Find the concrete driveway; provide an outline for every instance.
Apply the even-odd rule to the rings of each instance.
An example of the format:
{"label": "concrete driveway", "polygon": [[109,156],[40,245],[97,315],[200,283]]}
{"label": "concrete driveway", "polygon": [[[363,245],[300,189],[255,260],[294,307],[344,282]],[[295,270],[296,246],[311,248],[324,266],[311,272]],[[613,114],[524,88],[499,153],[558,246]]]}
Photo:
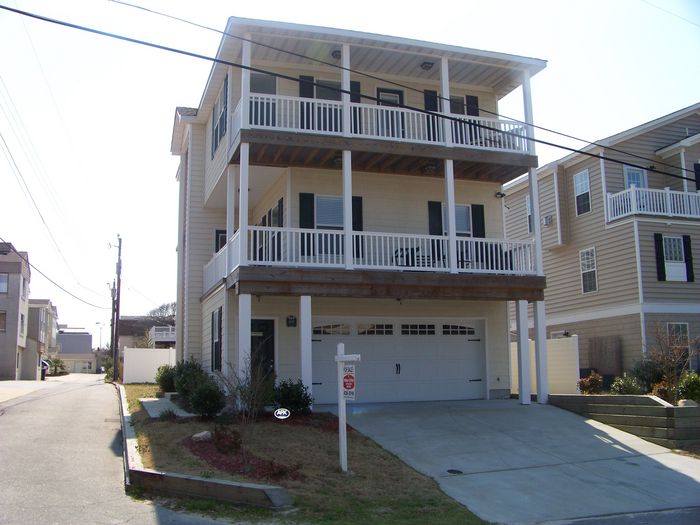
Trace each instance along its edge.
{"label": "concrete driveway", "polygon": [[[470,401],[348,405],[348,423],[421,472],[435,479],[445,493],[459,501],[483,519],[498,523],[540,523],[550,521],[564,522],[579,518],[700,507],[700,460],[683,456],[608,426],[548,405],[521,406],[516,400]],[[689,523],[700,523],[700,512],[693,508],[691,515]],[[348,463],[352,470],[352,456]]]}

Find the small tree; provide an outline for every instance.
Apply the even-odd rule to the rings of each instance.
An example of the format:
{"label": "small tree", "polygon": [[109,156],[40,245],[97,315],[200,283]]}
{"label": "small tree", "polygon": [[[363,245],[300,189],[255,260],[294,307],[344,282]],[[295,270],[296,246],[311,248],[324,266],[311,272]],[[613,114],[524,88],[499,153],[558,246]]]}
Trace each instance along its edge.
{"label": "small tree", "polygon": [[254,422],[267,404],[274,402],[274,389],[275,379],[274,375],[265,369],[263,363],[259,362],[252,364],[249,358],[245,365],[243,373],[239,374],[231,364],[227,363],[228,375],[217,371],[216,376],[226,392],[232,397],[237,405],[237,413],[239,421],[243,425]]}
{"label": "small tree", "polygon": [[155,346],[152,339],[150,335],[150,331],[146,329],[142,335],[134,339],[134,346],[137,348],[151,348]]}
{"label": "small tree", "polygon": [[66,369],[65,364],[62,359],[56,357],[52,357],[47,360],[49,364],[50,375],[56,376],[58,375],[62,375],[66,373]]}
{"label": "small tree", "polygon": [[697,356],[699,338],[690,340],[687,333],[671,330],[670,326],[659,323],[655,328],[655,344],[648,349],[647,354],[648,359],[662,372],[667,389],[667,401],[675,405],[678,398],[678,388],[681,376],[688,366],[692,357]]}

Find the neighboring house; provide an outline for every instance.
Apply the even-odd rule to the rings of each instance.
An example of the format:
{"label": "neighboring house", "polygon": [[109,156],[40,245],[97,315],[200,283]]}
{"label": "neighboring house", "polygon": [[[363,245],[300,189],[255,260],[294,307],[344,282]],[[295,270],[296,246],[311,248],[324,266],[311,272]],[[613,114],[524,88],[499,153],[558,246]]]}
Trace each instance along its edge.
{"label": "neighboring house", "polygon": [[0,379],[36,379],[36,371],[39,365],[36,353],[27,350],[28,296],[31,275],[27,252],[17,252],[11,243],[0,243]]}
{"label": "neighboring house", "polygon": [[[336,343],[345,342],[345,352],[362,354],[358,369],[358,402],[494,398],[510,396],[508,301],[542,301],[545,282],[537,263],[535,242],[505,240],[500,190],[502,183],[538,165],[526,125],[498,118],[498,101],[522,86],[524,112],[531,123],[530,76],[545,68],[545,62],[535,59],[407,39],[312,26],[230,18],[216,58],[256,69],[214,63],[198,108],[177,108],[172,138],[172,153],[179,156],[179,199],[177,348],[179,357],[199,359],[208,370],[244,375],[250,363],[275,373],[278,379],[301,379],[319,404],[337,400]],[[520,382],[523,402],[530,403],[529,380]]]}
{"label": "neighboring house", "polygon": [[[685,345],[700,334],[700,285],[696,277],[700,254],[700,103],[602,140],[584,149],[588,153],[605,156],[603,160],[583,154],[572,154],[538,169],[540,214],[533,217],[529,206],[526,180],[517,180],[506,185],[506,233],[521,240],[531,237],[527,227],[541,221],[546,276],[547,332],[554,338],[566,333],[579,335],[582,374],[592,367],[615,376],[633,366],[656,341],[656,332],[678,335]],[[698,368],[697,360],[690,365]]]}
{"label": "neighboring house", "polygon": [[[30,299],[28,311],[28,326],[26,351],[37,355],[37,362],[32,379],[40,379],[41,371],[41,365],[40,360],[45,359],[58,353],[57,338],[57,311],[56,307],[52,305],[50,300],[42,299]],[[26,370],[27,376],[32,375],[31,370]]]}
{"label": "neighboring house", "polygon": [[127,347],[131,348],[138,347],[167,348],[174,347],[176,342],[174,320],[164,319],[159,319],[149,316],[121,316],[119,324],[119,348],[120,352]]}
{"label": "neighboring house", "polygon": [[92,349],[92,335],[81,328],[69,328],[64,325],[60,325],[57,338],[58,343],[61,348],[60,359],[64,362],[67,371],[71,372],[86,373],[92,373],[96,372],[96,356]]}

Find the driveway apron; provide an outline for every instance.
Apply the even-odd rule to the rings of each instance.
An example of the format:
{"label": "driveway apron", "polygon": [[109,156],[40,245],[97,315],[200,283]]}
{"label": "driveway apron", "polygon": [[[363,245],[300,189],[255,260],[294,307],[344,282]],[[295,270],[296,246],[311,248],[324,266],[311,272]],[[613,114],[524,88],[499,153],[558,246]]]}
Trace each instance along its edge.
{"label": "driveway apron", "polygon": [[348,405],[348,423],[421,472],[435,479],[444,492],[466,506],[483,519],[497,523],[533,523],[617,514],[700,507],[700,460],[679,455],[627,433],[548,405],[521,406],[516,400],[495,400],[357,405]]}

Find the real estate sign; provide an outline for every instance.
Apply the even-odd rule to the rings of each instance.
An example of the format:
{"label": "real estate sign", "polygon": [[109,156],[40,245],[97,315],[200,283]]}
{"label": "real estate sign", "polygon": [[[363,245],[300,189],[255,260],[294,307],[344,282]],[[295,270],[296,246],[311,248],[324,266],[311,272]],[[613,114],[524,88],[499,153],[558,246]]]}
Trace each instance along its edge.
{"label": "real estate sign", "polygon": [[355,370],[355,365],[348,364],[344,364],[343,369],[343,374],[342,378],[343,386],[343,395],[344,399],[349,400],[355,400],[356,379]]}

